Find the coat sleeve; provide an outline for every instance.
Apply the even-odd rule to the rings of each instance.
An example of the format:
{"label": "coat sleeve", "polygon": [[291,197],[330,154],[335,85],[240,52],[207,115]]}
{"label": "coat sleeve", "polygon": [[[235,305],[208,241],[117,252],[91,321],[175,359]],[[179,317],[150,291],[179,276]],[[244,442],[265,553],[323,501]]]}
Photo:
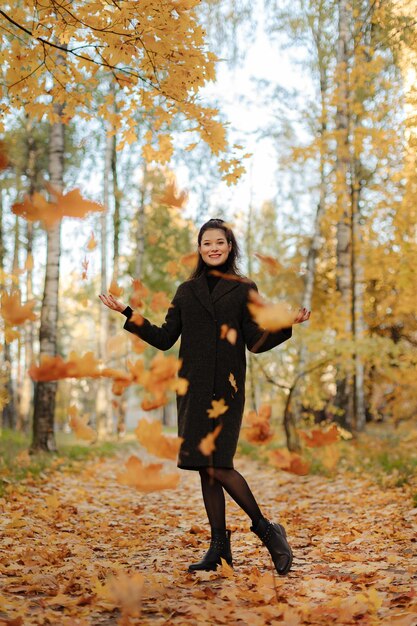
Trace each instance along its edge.
{"label": "coat sleeve", "polygon": [[[274,332],[263,329],[257,324],[251,315],[247,305],[247,299],[246,301],[243,312],[242,329],[245,343],[249,351],[256,353],[259,353],[267,351],[279,345],[290,338],[292,335],[292,326]],[[257,286],[253,281],[250,286],[258,292]]]}
{"label": "coat sleeve", "polygon": [[133,311],[129,306],[122,312],[127,318],[123,328],[132,333],[138,336],[146,342],[159,349],[165,351],[172,347],[180,336],[182,328],[179,289],[177,291],[166,314],[165,321],[160,327],[151,323],[147,318],[144,318],[143,324],[139,325],[133,322],[129,321]]}

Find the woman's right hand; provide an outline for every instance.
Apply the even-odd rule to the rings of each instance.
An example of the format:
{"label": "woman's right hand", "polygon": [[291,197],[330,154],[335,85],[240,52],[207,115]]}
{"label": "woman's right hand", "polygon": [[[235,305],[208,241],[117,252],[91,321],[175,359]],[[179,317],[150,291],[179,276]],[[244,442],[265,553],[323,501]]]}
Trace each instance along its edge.
{"label": "woman's right hand", "polygon": [[121,312],[125,310],[127,305],[124,304],[116,299],[113,295],[109,294],[99,294],[99,297],[102,302],[109,308],[118,312]]}

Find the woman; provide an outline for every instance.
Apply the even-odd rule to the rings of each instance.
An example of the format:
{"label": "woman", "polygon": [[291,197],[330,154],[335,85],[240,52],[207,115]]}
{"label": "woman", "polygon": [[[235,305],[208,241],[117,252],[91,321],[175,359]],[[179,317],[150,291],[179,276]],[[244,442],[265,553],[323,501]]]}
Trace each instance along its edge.
{"label": "woman", "polygon": [[[261,539],[271,554],[278,574],[285,575],[290,569],[293,557],[283,525],[270,522],[264,517],[244,477],[234,469],[233,462],[240,430],[245,400],[246,348],[257,353],[266,351],[289,339],[293,333],[291,327],[275,332],[262,330],[251,317],[247,305],[250,289],[258,290],[255,283],[241,276],[236,266],[239,248],[232,231],[222,219],[211,219],[202,226],[198,235],[198,263],[190,278],[178,287],[162,326],[158,327],[145,318],[141,326],[131,322],[132,310],[110,295],[100,294],[101,301],[110,308],[124,314],[128,318],[123,327],[159,349],[168,351],[181,335],[179,357],[183,360],[178,374],[190,381],[186,395],[177,395],[178,435],[183,438],[177,464],[180,469],[198,470],[201,478],[202,494],[211,530],[210,547],[202,560],[189,566],[188,571],[203,570],[215,570],[223,557],[231,565],[230,529],[226,529],[224,488],[252,520],[251,530]],[[215,449],[207,456],[200,448],[200,441],[210,433],[215,433]],[[307,321],[311,311],[300,309],[293,323]],[[213,269],[228,274],[227,278],[210,274]],[[226,334],[227,329],[234,329],[235,337]]]}

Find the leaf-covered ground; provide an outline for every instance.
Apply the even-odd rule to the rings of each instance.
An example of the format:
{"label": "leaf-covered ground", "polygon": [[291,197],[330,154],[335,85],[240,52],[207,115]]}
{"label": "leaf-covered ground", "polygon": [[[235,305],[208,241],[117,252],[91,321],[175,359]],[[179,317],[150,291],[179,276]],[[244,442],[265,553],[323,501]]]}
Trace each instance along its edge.
{"label": "leaf-covered ground", "polygon": [[[226,567],[216,572],[186,573],[188,564],[200,559],[209,545],[209,528],[202,502],[198,473],[182,470],[179,488],[143,494],[115,481],[127,457],[87,462],[81,472],[68,471],[54,472],[44,484],[29,483],[0,501],[1,518],[0,595],[0,624],[27,625],[53,624],[66,626],[147,624],[260,626],[282,622],[287,626],[345,624],[416,626],[417,620],[417,511],[400,488],[381,490],[371,478],[340,475],[330,479],[315,475],[299,477],[263,465],[245,457],[237,458],[236,466],[246,477],[267,517],[285,524],[295,558],[290,572],[285,578],[274,574],[267,550],[250,530],[250,520],[227,495],[228,527],[232,528],[233,571]],[[167,462],[167,472],[174,464]]]}

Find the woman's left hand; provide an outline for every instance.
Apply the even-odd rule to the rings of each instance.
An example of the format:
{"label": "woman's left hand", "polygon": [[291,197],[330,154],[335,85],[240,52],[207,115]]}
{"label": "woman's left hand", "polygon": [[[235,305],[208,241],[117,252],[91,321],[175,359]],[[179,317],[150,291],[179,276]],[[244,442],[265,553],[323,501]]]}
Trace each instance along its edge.
{"label": "woman's left hand", "polygon": [[308,320],[310,317],[311,311],[306,309],[305,307],[301,308],[300,308],[294,320],[293,324],[301,323]]}

